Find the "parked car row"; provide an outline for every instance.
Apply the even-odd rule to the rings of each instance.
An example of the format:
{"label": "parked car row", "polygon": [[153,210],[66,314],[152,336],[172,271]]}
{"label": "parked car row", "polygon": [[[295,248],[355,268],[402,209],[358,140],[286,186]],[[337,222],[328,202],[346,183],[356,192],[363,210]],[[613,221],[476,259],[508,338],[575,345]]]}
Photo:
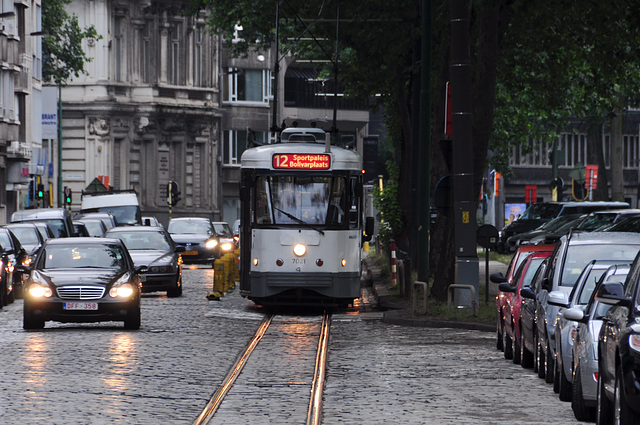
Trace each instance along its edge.
{"label": "parked car row", "polygon": [[617,423],[628,424],[640,423],[640,326],[636,321],[640,311],[640,233],[601,231],[586,232],[575,231],[560,237],[555,245],[522,245],[517,249],[507,270],[507,275],[495,274],[490,277],[492,281],[500,284],[496,304],[498,332],[495,346],[504,351],[505,358],[531,369],[552,386],[562,401],[570,402],[575,416],[580,421],[595,421],[599,424]]}

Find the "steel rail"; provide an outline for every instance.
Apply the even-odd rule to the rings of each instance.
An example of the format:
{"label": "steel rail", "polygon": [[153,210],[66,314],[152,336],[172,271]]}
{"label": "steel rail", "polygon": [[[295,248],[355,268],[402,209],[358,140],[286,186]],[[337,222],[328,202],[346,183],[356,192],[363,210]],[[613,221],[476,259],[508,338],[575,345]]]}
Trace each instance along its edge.
{"label": "steel rail", "polygon": [[219,407],[247,362],[249,357],[253,352],[271,324],[273,315],[269,315],[262,321],[253,338],[246,347],[227,374],[223,382],[213,395],[208,403],[198,417],[193,423],[193,425],[200,425],[208,423]]}
{"label": "steel rail", "polygon": [[317,425],[321,423],[322,411],[322,398],[326,373],[326,363],[328,348],[329,334],[331,319],[331,315],[325,311],[323,317],[315,364],[315,369],[311,392],[306,424],[309,425]]}

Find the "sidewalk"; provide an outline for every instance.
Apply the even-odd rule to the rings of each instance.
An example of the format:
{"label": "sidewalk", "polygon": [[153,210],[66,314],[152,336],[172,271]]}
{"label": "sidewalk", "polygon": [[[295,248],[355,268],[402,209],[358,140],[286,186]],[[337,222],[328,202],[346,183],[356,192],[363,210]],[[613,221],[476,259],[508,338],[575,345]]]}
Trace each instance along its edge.
{"label": "sidewalk", "polygon": [[[438,320],[420,313],[414,314],[411,296],[403,297],[389,294],[388,288],[389,283],[382,278],[380,269],[369,258],[365,258],[363,264],[363,270],[362,285],[373,293],[377,301],[377,305],[383,312],[383,322],[402,326],[427,327],[446,327],[495,332],[496,330],[495,324]],[[495,261],[489,261],[489,275],[498,272],[505,273],[508,265]],[[479,262],[479,284],[483,289],[486,284],[486,266],[485,259],[481,258]],[[489,304],[493,304],[498,291],[498,284],[489,281]],[[422,310],[420,305],[417,310]],[[479,300],[483,303],[484,299]]]}

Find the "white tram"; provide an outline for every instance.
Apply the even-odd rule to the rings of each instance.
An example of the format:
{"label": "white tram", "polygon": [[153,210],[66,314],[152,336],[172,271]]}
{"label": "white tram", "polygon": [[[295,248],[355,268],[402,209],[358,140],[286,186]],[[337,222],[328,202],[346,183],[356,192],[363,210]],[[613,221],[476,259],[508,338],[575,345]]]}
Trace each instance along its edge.
{"label": "white tram", "polygon": [[[325,131],[315,128],[289,128],[282,131],[280,143],[262,146],[246,150],[241,157],[241,176],[240,289],[242,295],[261,305],[298,305],[321,304],[347,305],[360,296],[361,250],[363,241],[368,240],[373,230],[373,218],[363,219],[362,158],[357,152],[329,145],[325,140]],[[366,222],[367,233],[363,235],[363,222]]]}

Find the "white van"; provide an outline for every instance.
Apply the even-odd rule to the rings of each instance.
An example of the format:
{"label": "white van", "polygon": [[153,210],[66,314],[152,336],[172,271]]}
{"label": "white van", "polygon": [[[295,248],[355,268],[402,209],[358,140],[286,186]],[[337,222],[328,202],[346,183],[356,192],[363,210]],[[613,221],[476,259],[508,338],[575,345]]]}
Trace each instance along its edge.
{"label": "white van", "polygon": [[96,212],[105,212],[112,213],[116,218],[118,225],[141,225],[142,223],[140,208],[136,192],[133,190],[123,190],[121,191],[95,192],[83,192],[81,200],[81,214]]}

